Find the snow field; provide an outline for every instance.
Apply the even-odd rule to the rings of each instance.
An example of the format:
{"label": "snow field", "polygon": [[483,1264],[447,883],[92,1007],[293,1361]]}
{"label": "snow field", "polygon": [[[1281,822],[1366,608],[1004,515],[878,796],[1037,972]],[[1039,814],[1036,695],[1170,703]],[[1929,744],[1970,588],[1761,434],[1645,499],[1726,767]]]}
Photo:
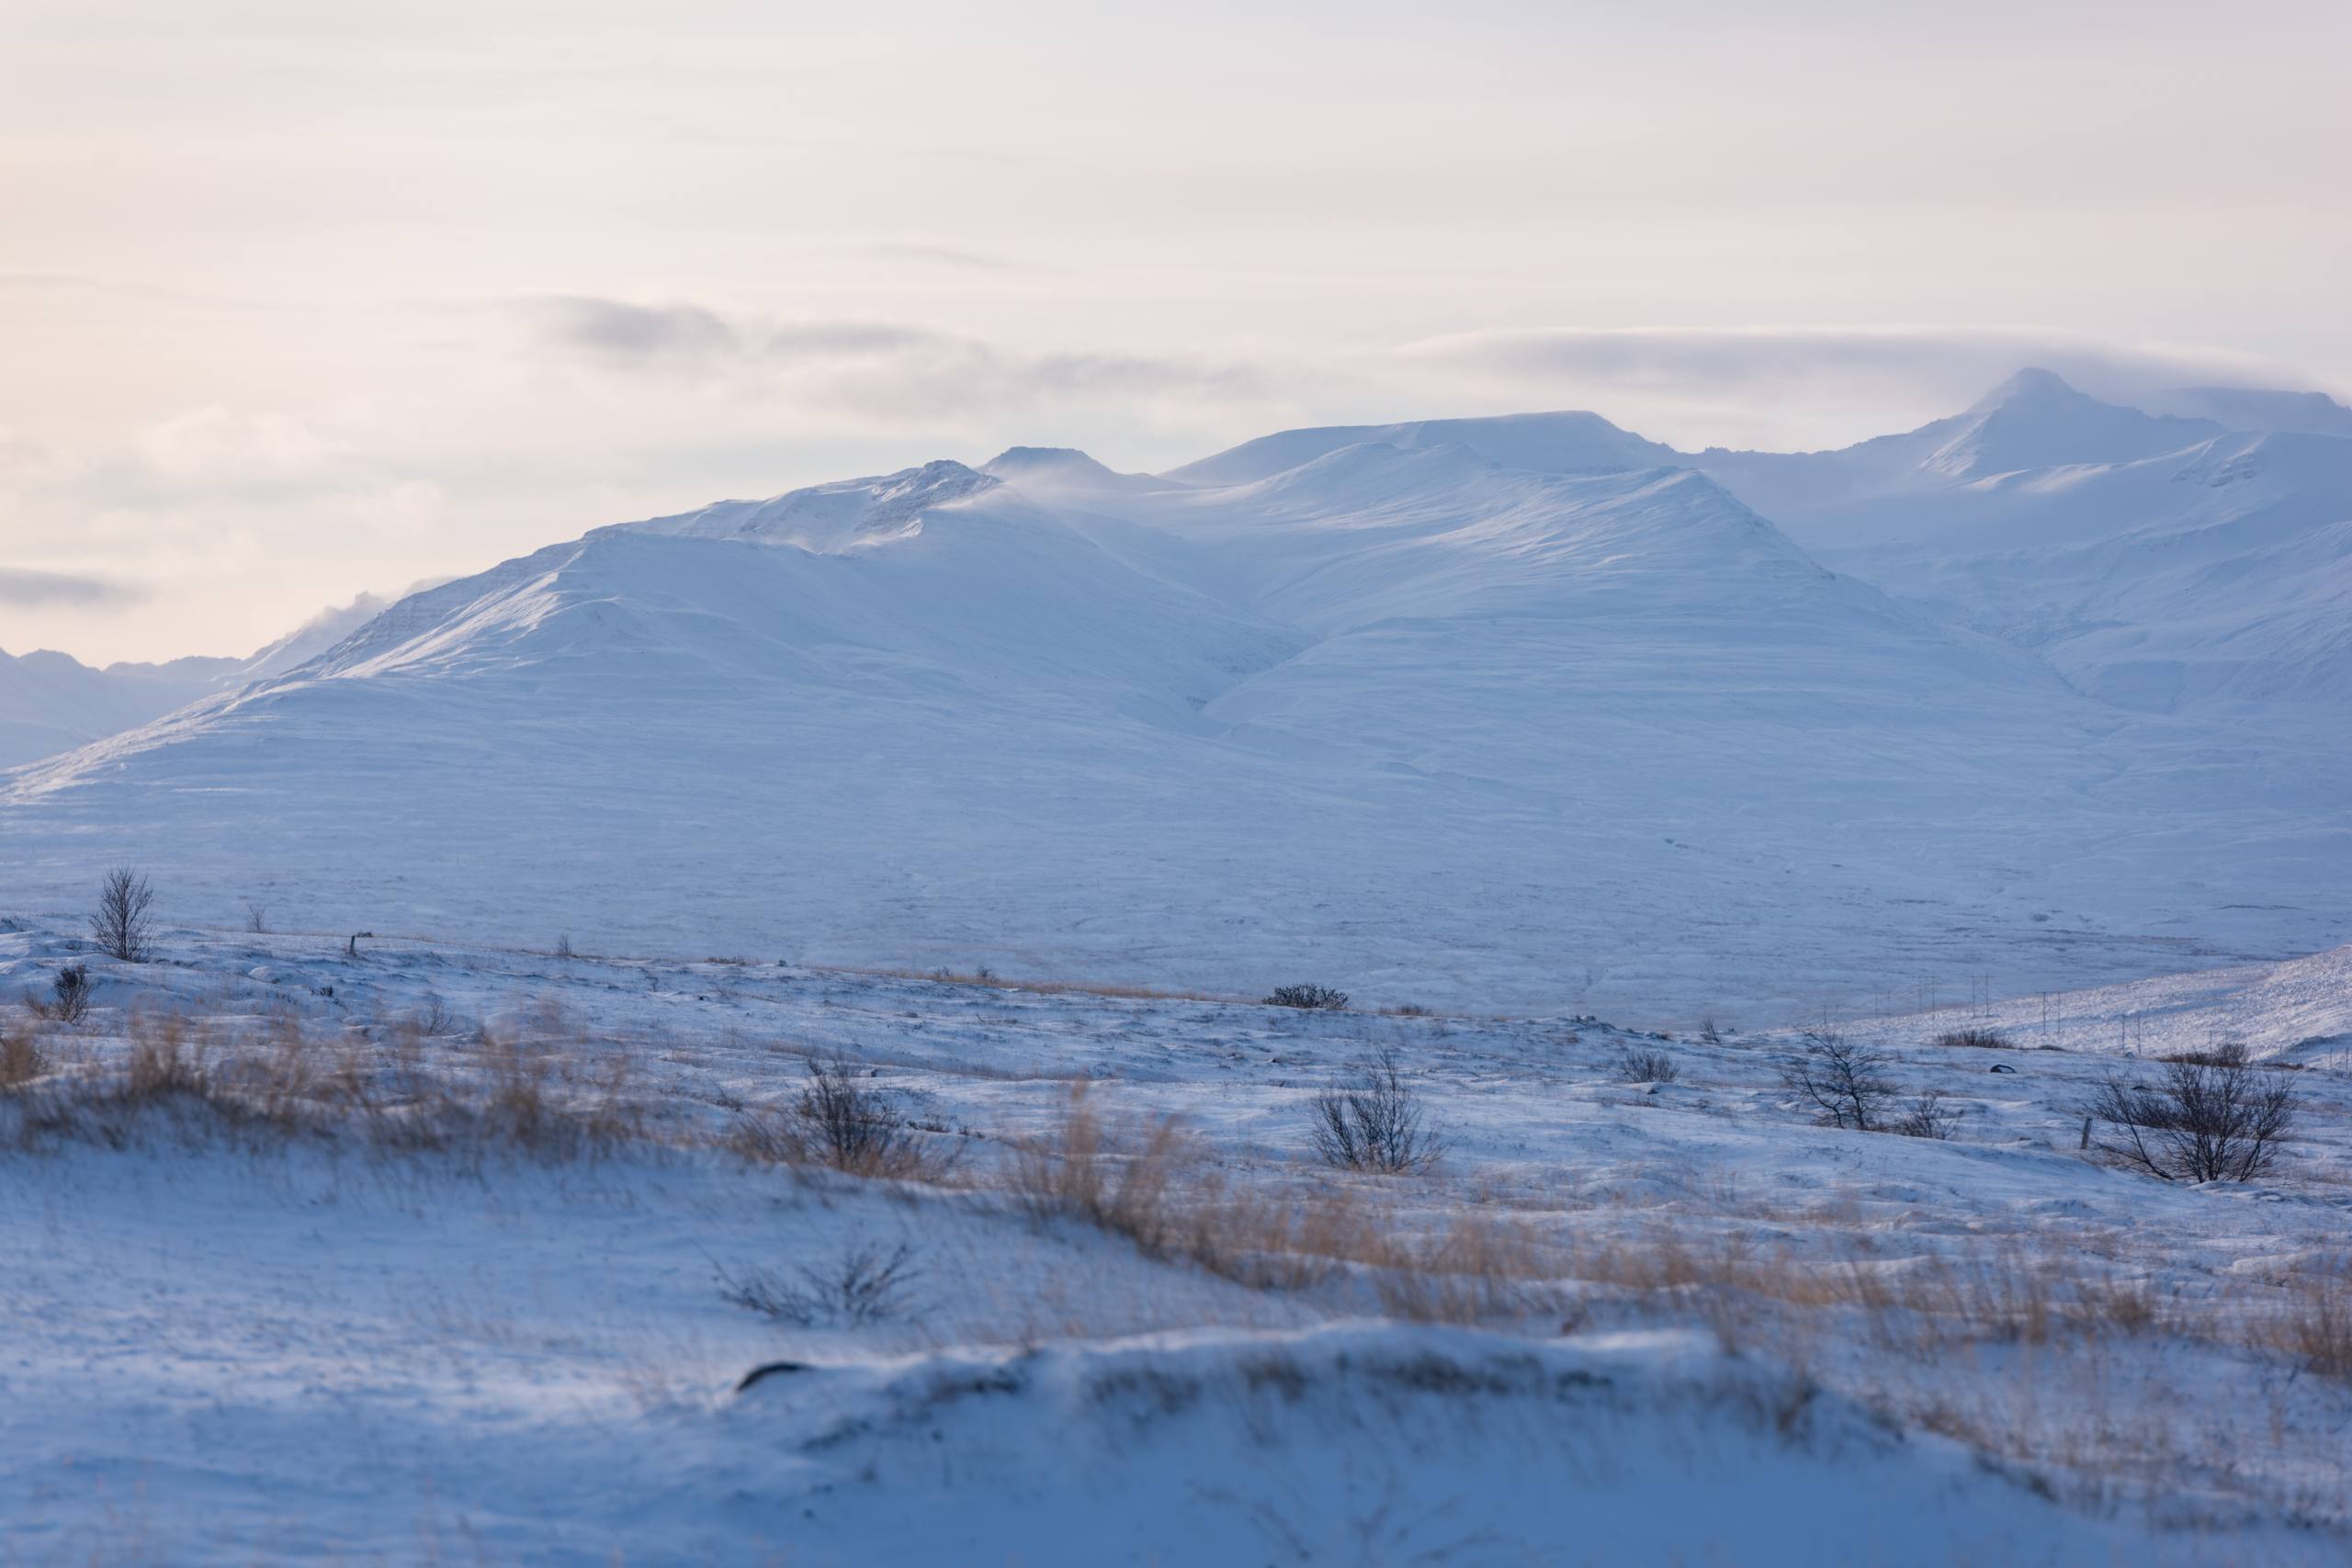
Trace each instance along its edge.
{"label": "snow field", "polygon": [[[1794,1036],[1652,1039],[1587,1018],[1390,1017],[722,962],[686,964],[387,942],[167,931],[163,963],[115,966],[43,925],[0,936],[0,995],[40,987],[66,961],[94,963],[98,1004],[79,1028],[41,1027],[42,1076],[7,1107],[125,1076],[175,1039],[207,1087],[118,1118],[119,1139],[62,1134],[1,1155],[0,1291],[13,1335],[0,1369],[0,1511],[16,1560],[662,1561],[693,1556],[822,1562],[2325,1562],[2345,1550],[2352,1393],[2313,1335],[2347,1300],[2352,1086],[2323,1066],[2295,1072],[2305,1116],[2278,1169],[2257,1187],[2173,1188],[2083,1157],[2073,1105],[2122,1059],[2086,1049],[1948,1050],[1924,1043],[1960,1016],[1844,1021],[1890,1048],[1903,1089],[1942,1088],[1962,1111],[1951,1143],[1815,1127],[1778,1081]],[[942,1160],[931,1181],[879,1181],[739,1157],[741,1128],[788,1122],[810,1058],[844,1059]],[[1450,1146],[1427,1177],[1329,1172],[1306,1155],[1311,1097],[1391,1046]],[[2247,1020],[2281,1002],[2301,1032],[2330,955],[2215,987],[2054,998],[2089,1043],[2110,1010]],[[764,1276],[814,1297],[854,1258],[903,1247],[913,1274],[870,1323],[824,1310],[775,1320],[731,1301],[727,1282]],[[434,1099],[481,1112],[426,1149],[363,1131],[355,1084],[385,1104]],[[1665,1051],[1674,1082],[1627,1082],[1626,1048]],[[525,1136],[493,1117],[534,1097],[557,1132]]]}

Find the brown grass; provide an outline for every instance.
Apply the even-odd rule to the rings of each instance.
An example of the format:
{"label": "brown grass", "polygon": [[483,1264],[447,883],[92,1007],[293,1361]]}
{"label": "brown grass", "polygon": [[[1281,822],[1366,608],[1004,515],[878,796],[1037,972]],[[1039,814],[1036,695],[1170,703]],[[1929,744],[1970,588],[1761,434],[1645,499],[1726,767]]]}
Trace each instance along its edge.
{"label": "brown grass", "polygon": [[350,1145],[386,1154],[431,1151],[571,1159],[601,1154],[644,1134],[641,1103],[627,1084],[626,1058],[616,1055],[596,1072],[546,1043],[487,1036],[469,1047],[449,1045],[432,1052],[413,1027],[392,1028],[375,1040],[356,1032],[312,1033],[294,1016],[195,1021],[171,1013],[133,1016],[120,1048],[20,1091],[1,1131],[28,1151],[74,1142],[124,1149],[168,1135],[188,1140],[216,1137],[248,1145],[311,1141]]}
{"label": "brown grass", "polygon": [[2256,1347],[2284,1353],[2311,1372],[2340,1382],[2352,1382],[2352,1266],[2339,1266],[2326,1270],[2299,1272],[2287,1282],[2285,1301],[2269,1312],[2256,1318],[2246,1337]]}
{"label": "brown grass", "polygon": [[30,1084],[49,1070],[49,1057],[39,1034],[29,1024],[15,1021],[0,1024],[0,1091],[14,1091]]}

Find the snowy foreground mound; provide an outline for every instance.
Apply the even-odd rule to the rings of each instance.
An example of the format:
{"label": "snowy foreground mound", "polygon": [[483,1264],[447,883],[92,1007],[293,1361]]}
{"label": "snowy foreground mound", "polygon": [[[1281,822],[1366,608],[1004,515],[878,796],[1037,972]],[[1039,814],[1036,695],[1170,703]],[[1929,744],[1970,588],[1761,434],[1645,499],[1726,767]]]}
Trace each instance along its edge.
{"label": "snowy foreground mound", "polygon": [[2079,1518],[1951,1441],[1896,1431],[1778,1364],[1728,1357],[1706,1337],[1687,1333],[1600,1336],[1547,1343],[1426,1325],[1341,1325],[1290,1333],[1206,1332],[984,1355],[958,1351],[763,1379],[745,1393],[727,1426],[808,1455],[801,1553],[809,1561],[885,1564],[1321,1563],[1717,1562],[1740,1565],[2066,1564],[2117,1559],[2129,1535]]}
{"label": "snowy foreground mound", "polygon": [[[45,994],[66,964],[88,964],[96,992],[86,1018],[0,1022],[0,1558],[11,1562],[779,1562],[829,1568],[1036,1565],[1887,1564],[2320,1568],[2352,1545],[2351,953],[1984,1010],[1835,1021],[1883,1053],[1898,1093],[1940,1095],[1949,1137],[1819,1126],[1782,1077],[1807,1042],[1786,1032],[1643,1035],[1589,1017],[1383,1016],[778,966],[570,956],[408,942],[164,931],[159,963],[95,959],[62,929],[0,931],[0,995]],[[2168,1183],[2081,1146],[2081,1103],[2106,1077],[2156,1070],[2122,1051],[2194,1049],[2225,1034],[2251,1039],[2304,1107],[2276,1163],[2255,1182]],[[1333,1168],[1310,1152],[1315,1096],[1388,1050],[1445,1146],[1433,1168],[1400,1176]],[[869,1095],[919,1156],[876,1176],[838,1168],[787,1140],[815,1063]]]}
{"label": "snowy foreground mound", "polygon": [[[223,924],[259,900],[290,924],[619,947],[1111,976],[1244,994],[1309,974],[1375,1000],[1604,1007],[1679,1021],[1713,1005],[1781,1017],[1929,983],[2014,993],[2314,950],[2352,937],[2352,438],[2109,407],[2030,373],[1955,419],[1828,455],[1673,454],[1586,414],[1285,432],[1161,478],[1114,473],[1080,453],[1019,447],[978,469],[951,461],[593,533],[403,600],[308,661],[0,780],[1,894],[14,908],[70,911],[106,863],[146,863],[178,916]],[[2272,403],[2189,399],[2245,423]]]}

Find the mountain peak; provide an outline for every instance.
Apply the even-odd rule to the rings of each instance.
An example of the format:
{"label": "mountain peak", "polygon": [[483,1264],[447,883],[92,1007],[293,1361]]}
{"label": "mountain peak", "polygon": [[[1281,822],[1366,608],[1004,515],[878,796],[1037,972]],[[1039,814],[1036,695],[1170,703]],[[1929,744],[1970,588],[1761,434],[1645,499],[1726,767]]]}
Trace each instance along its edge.
{"label": "mountain peak", "polygon": [[1968,412],[1975,414],[2020,404],[2095,401],[2052,370],[2029,366],[2017,371],[1978,400]]}
{"label": "mountain peak", "polygon": [[1078,448],[1015,446],[982,465],[979,473],[1008,482],[1063,490],[1119,491],[1168,488],[1164,482],[1146,475],[1119,473]]}
{"label": "mountain peak", "polygon": [[1920,466],[1925,472],[1969,481],[2005,473],[2057,467],[2127,463],[2185,449],[2223,432],[2211,421],[2153,416],[2135,408],[2109,403],[2084,393],[2047,368],[2028,367],[2008,378],[1954,422],[1926,427],[1943,439]]}

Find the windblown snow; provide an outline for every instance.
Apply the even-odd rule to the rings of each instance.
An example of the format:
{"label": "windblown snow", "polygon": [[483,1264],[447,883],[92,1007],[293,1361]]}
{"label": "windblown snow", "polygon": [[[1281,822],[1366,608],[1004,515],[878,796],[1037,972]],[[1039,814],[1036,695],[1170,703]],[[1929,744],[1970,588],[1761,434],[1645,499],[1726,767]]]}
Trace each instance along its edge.
{"label": "windblown snow", "polygon": [[2352,441],[2309,399],[2199,389],[2157,412],[2101,402],[2030,370],[1954,418],[1832,454],[1677,453],[1581,412],[1283,432],[1153,479],[1065,449],[1017,447],[977,468],[951,461],[609,528],[402,599],[313,658],[10,774],[0,793],[10,900],[67,909],[105,863],[153,865],[176,913],[221,919],[260,898],[303,925],[541,939],[557,918],[581,940],[644,951],[759,951],[814,961],[950,963],[1243,990],[1312,973],[1378,999],[1592,1005],[1668,1018],[1713,1003],[1784,1015],[1936,977],[2011,994],[2312,951],[2351,938]]}

